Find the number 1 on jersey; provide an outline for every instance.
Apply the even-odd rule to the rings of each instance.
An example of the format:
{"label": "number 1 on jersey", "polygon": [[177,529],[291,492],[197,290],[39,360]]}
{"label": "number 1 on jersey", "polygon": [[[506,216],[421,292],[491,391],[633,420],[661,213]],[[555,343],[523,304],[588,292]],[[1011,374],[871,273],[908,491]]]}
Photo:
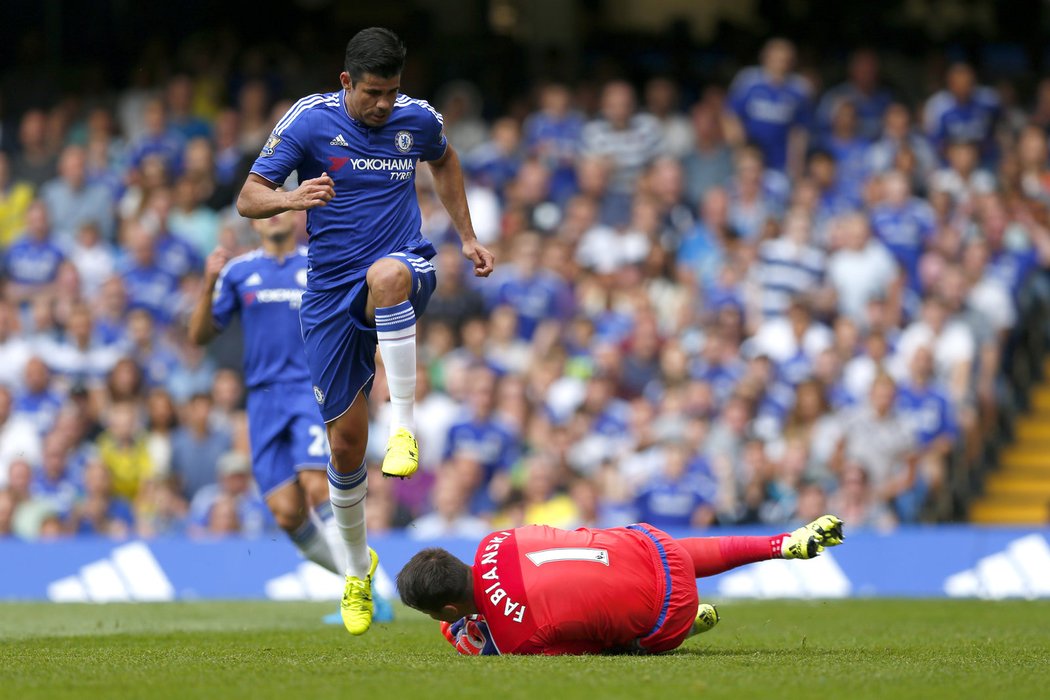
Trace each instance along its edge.
{"label": "number 1 on jersey", "polygon": [[547,563],[563,561],[571,561],[592,562],[609,566],[609,560],[608,551],[604,549],[594,548],[564,547],[541,550],[526,553],[526,557],[537,567]]}

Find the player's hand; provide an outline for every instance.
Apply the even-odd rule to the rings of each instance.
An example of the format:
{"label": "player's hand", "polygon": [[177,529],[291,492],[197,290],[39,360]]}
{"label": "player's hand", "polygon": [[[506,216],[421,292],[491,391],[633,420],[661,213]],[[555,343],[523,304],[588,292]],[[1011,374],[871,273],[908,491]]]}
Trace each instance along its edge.
{"label": "player's hand", "polygon": [[288,209],[295,210],[306,210],[325,205],[335,197],[334,182],[326,172],[319,177],[306,180],[300,183],[299,187],[289,193]]}
{"label": "player's hand", "polygon": [[222,246],[217,246],[208,256],[205,263],[205,278],[212,279],[218,278],[222,270],[231,258],[231,252]]}
{"label": "player's hand", "polygon": [[472,615],[453,623],[441,622],[441,632],[460,654],[467,655],[494,655],[499,654],[491,638],[487,623],[482,615]]}
{"label": "player's hand", "polygon": [[483,246],[476,239],[463,243],[462,249],[463,255],[473,263],[474,267],[474,273],[476,277],[486,277],[490,275],[494,268],[494,255]]}

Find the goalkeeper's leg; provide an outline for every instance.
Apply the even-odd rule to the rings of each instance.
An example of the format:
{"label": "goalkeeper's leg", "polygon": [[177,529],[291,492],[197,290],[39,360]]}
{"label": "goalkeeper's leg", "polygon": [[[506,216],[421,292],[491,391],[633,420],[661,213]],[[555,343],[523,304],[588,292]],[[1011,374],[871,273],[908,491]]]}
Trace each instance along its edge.
{"label": "goalkeeper's leg", "polygon": [[839,545],[843,540],[842,521],[835,516],[826,515],[790,533],[783,533],[773,536],[738,536],[695,538],[685,538],[676,540],[688,553],[693,560],[696,578],[712,576],[746,564],[778,558],[789,558],[808,559],[819,555],[825,547]]}

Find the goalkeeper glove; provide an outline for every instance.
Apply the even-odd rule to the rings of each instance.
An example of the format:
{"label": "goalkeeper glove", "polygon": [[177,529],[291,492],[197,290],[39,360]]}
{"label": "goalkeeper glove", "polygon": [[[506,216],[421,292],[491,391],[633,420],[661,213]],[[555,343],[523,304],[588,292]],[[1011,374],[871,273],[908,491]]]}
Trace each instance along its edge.
{"label": "goalkeeper glove", "polygon": [[471,615],[453,623],[441,622],[441,630],[446,639],[453,645],[460,654],[469,655],[498,655],[498,651],[492,641],[487,622],[482,615]]}

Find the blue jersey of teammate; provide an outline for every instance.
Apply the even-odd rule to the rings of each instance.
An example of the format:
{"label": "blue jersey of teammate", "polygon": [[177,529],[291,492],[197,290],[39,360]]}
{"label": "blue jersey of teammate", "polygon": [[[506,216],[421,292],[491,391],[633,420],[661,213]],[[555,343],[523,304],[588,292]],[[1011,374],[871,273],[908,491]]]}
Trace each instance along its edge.
{"label": "blue jersey of teammate", "polygon": [[275,383],[300,383],[309,386],[309,373],[304,352],[298,312],[307,279],[307,250],[300,247],[282,260],[257,250],[230,260],[222,270],[213,293],[212,314],[217,327],[224,328],[235,313],[241,314],[244,336],[244,375],[247,388],[252,389]]}
{"label": "blue jersey of teammate", "polygon": [[316,178],[327,172],[334,182],[335,197],[324,206],[308,209],[307,228],[309,235],[309,290],[326,291],[345,287],[361,279],[373,261],[397,251],[411,251],[428,259],[435,254],[433,247],[420,233],[421,217],[414,184],[417,162],[435,160],[444,155],[447,146],[440,114],[424,101],[398,95],[388,121],[380,127],[370,127],[347,114],[342,91],[312,95],[299,100],[277,124],[250,172],[281,185],[293,170],[298,172],[299,181]]}
{"label": "blue jersey of teammate", "polygon": [[957,438],[959,431],[953,407],[945,392],[931,386],[919,387],[903,382],[898,388],[896,401],[897,409],[907,422],[911,425],[920,444],[927,445],[939,437]]}
{"label": "blue jersey of teammate", "polygon": [[740,120],[749,141],[754,142],[763,152],[767,166],[779,170],[784,170],[787,163],[787,146],[789,133],[793,127],[806,125],[809,120],[810,91],[804,80],[797,76],[789,76],[782,84],[769,81],[761,67],[751,67],[740,72],[729,87],[728,102],[730,108]]}
{"label": "blue jersey of teammate", "polygon": [[871,227],[875,235],[889,250],[907,274],[909,284],[915,291],[919,291],[919,277],[918,273],[919,261],[928,241],[935,233],[935,215],[931,207],[921,199],[912,198],[901,206],[879,205],[873,209],[871,217]]}

